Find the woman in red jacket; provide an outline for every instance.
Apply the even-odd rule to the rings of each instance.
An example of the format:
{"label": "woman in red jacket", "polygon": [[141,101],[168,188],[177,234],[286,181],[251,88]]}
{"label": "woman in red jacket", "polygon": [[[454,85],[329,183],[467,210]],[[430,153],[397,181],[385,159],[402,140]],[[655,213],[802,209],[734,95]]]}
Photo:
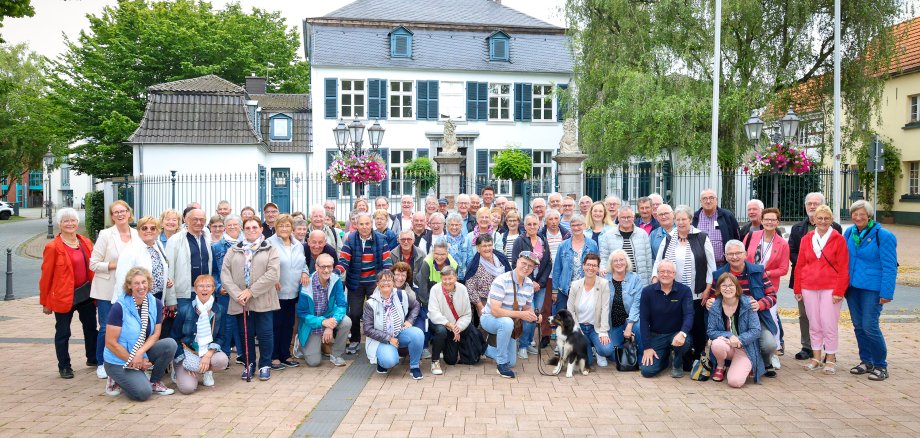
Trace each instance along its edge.
{"label": "woman in red jacket", "polygon": [[[780,218],[780,210],[776,208],[769,208],[762,211],[762,223],[763,229],[754,232],[750,235],[747,258],[749,262],[764,266],[766,275],[774,286],[778,287],[780,279],[788,273],[790,264],[790,252],[788,243],[777,230]],[[780,330],[776,334],[777,355],[782,355],[783,346]],[[781,328],[781,322],[778,317],[777,312],[778,306],[773,306],[770,310],[776,324]]]}
{"label": "woman in red jacket", "polygon": [[[838,346],[838,323],[843,299],[849,283],[849,256],[846,242],[842,235],[832,228],[833,216],[829,207],[823,205],[816,210],[815,217],[816,229],[807,233],[802,239],[797,262],[794,273],[796,279],[794,290],[796,300],[804,302],[810,328],[809,332],[813,350],[813,356],[805,366],[806,370],[816,370],[823,367],[826,374],[836,374],[836,354]],[[820,362],[822,347],[827,355],[824,363]]]}
{"label": "woman in red jacket", "polygon": [[60,377],[67,379],[74,377],[69,354],[69,339],[71,335],[71,322],[75,311],[79,313],[85,339],[86,365],[94,367],[98,366],[96,359],[96,346],[97,340],[96,313],[94,300],[89,297],[90,285],[94,274],[89,268],[89,261],[93,248],[92,241],[76,233],[79,223],[79,216],[73,208],[64,208],[58,211],[56,218],[60,231],[57,237],[45,246],[39,283],[40,295],[40,303],[45,314],[55,313],[55,336],[54,341]]}

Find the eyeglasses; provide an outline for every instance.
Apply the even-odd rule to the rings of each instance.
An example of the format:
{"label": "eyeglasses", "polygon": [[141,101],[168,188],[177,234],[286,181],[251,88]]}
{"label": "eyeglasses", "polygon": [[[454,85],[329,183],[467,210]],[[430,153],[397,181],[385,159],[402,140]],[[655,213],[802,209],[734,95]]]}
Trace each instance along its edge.
{"label": "eyeglasses", "polygon": [[399,241],[404,242],[414,241],[414,239],[412,238],[400,238]]}
{"label": "eyeglasses", "polygon": [[745,255],[745,253],[743,252],[730,252],[725,254],[728,257],[741,257]]}
{"label": "eyeglasses", "polygon": [[143,226],[139,229],[142,231],[155,231],[158,229],[154,226]]}
{"label": "eyeglasses", "polygon": [[316,265],[317,270],[318,269],[322,269],[324,270],[328,269],[332,269],[333,267],[333,265]]}
{"label": "eyeglasses", "polygon": [[211,284],[200,284],[194,287],[197,287],[195,288],[210,289],[214,289],[215,287],[215,285]]}
{"label": "eyeglasses", "polygon": [[126,210],[119,210],[115,211],[113,211],[110,213],[114,216],[118,216],[125,215],[129,212]]}
{"label": "eyeglasses", "polygon": [[736,289],[735,285],[732,283],[728,282],[721,285],[720,284],[720,289],[725,290],[732,290]]}
{"label": "eyeglasses", "polygon": [[714,196],[707,196],[705,197],[701,197],[701,201],[712,201],[716,200],[716,197]]}
{"label": "eyeglasses", "polygon": [[659,269],[658,272],[660,274],[665,274],[676,275],[676,271],[675,270]]}

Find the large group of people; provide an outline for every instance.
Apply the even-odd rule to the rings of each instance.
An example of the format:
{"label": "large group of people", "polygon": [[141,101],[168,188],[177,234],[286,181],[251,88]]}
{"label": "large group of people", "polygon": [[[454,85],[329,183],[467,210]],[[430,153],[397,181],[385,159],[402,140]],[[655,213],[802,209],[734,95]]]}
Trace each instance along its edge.
{"label": "large group of people", "polygon": [[807,219],[793,225],[786,239],[780,226],[782,212],[755,199],[747,203],[747,222],[740,225],[732,211],[719,207],[715,190],[702,191],[699,208],[667,205],[657,193],[637,200],[634,207],[613,195],[601,200],[554,195],[535,199],[524,209],[487,186],[480,195],[457,195],[453,211],[448,199],[429,196],[419,209],[410,195],[400,198],[398,214],[390,214],[389,198],[357,199],[347,217],[336,217],[336,203],[330,200],[303,213],[283,214],[274,203],[233,213],[230,203],[221,201],[210,218],[199,204],[136,219],[129,204],[117,200],[107,207],[112,226],[101,231],[94,242],[77,233],[80,215],[69,207],[57,211],[58,235],[45,247],[40,286],[42,310],[55,316],[55,349],[61,378],[74,378],[68,345],[73,314],[78,312],[85,338],[86,361],[106,383],[105,393],[140,400],[175,392],[162,381],[168,375],[183,395],[215,384],[214,373],[240,364],[242,379],[270,380],[272,372],[300,366],[346,365],[361,349],[379,373],[388,373],[406,356],[411,378],[423,379],[422,361],[429,361],[431,375],[442,375],[449,366],[492,360],[500,376],[514,378],[515,363],[552,344],[551,316],[565,308],[587,340],[587,367],[605,367],[621,358],[616,351],[634,344],[642,377],[652,377],[668,369],[674,378],[683,377],[696,359],[710,359],[713,379],[739,388],[749,379],[776,376],[785,347],[783,326],[776,309],[780,282],[786,274],[798,305],[802,348],[795,356],[807,371],[836,374],[841,306],[847,299],[860,358],[848,372],[876,381],[888,379],[886,343],[878,322],[884,305],[893,299],[898,262],[896,237],[873,220],[873,205],[857,200],[849,209],[852,225],[843,231],[820,193],[809,193],[803,201]]}

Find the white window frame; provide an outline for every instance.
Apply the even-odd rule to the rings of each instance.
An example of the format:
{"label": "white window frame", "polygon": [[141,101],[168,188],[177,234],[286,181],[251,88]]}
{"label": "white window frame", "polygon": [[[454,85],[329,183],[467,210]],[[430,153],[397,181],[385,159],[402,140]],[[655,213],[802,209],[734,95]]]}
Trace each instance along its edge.
{"label": "white window frame", "polygon": [[[553,86],[549,84],[533,84],[532,105],[533,109],[532,116],[532,121],[556,121],[555,107],[553,97]],[[547,109],[549,112],[549,116],[545,117]]]}
{"label": "white window frame", "polygon": [[407,195],[414,196],[414,184],[405,178],[404,170],[408,163],[415,158],[416,151],[409,149],[391,149],[389,152],[389,196],[392,197]]}
{"label": "white window frame", "polygon": [[[343,119],[363,118],[367,118],[367,81],[362,79],[343,79],[340,81],[339,94],[339,106],[340,114]],[[351,104],[344,103],[347,95],[350,98]],[[360,84],[362,90],[356,90],[355,84]],[[347,82],[349,85],[349,90],[345,90]],[[360,114],[355,113],[360,109]],[[345,113],[347,108],[348,114]]]}
{"label": "white window frame", "polygon": [[[512,92],[513,88],[511,83],[489,83],[488,88],[488,121],[510,121],[513,119],[512,98]],[[507,117],[502,117],[502,110],[507,111]],[[496,110],[496,117],[492,117],[493,108]],[[507,87],[506,91],[502,93],[502,87]],[[494,100],[495,105],[492,104]]]}
{"label": "white window frame", "polygon": [[462,121],[466,120],[466,96],[465,83],[461,81],[441,81],[439,87],[439,120],[446,120],[448,119]]}
{"label": "white window frame", "polygon": [[495,195],[496,197],[500,196],[511,197],[513,196],[513,186],[511,180],[500,180],[495,178],[494,171],[495,162],[498,155],[501,151],[499,148],[495,150],[489,150],[488,157],[488,180],[494,182]]}
{"label": "white window frame", "polygon": [[533,150],[532,179],[532,184],[533,191],[532,196],[546,196],[555,191],[553,185],[553,162],[552,160],[553,150]]}
{"label": "white window frame", "polygon": [[[410,80],[391,80],[389,84],[387,108],[388,114],[388,118],[392,120],[409,120],[415,118],[415,95],[416,85],[414,81]],[[409,116],[403,116],[404,110],[408,107],[409,111]],[[410,86],[410,91],[404,91],[406,83]],[[397,109],[397,116],[393,116],[393,108]],[[399,84],[399,90],[394,90],[394,86]],[[395,106],[393,100],[395,97],[397,101]],[[403,104],[405,104],[408,97],[408,106]]]}
{"label": "white window frame", "polygon": [[920,95],[914,95],[909,97],[909,106],[908,123],[913,123],[920,122]]}
{"label": "white window frame", "polygon": [[908,195],[913,196],[920,195],[920,161],[913,161],[909,162],[908,173]]}

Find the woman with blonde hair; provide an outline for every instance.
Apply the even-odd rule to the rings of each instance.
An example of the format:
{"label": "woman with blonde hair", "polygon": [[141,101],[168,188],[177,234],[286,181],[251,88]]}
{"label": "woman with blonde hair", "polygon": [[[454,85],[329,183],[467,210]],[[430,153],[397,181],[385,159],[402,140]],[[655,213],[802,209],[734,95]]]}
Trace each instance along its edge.
{"label": "woman with blonde hair", "polygon": [[160,214],[159,223],[161,230],[159,237],[161,245],[164,249],[169,238],[177,232],[178,232],[181,227],[181,215],[177,210],[170,208],[165,210]]}
{"label": "woman with blonde hair", "polygon": [[602,202],[598,201],[593,203],[585,220],[586,224],[585,236],[593,240],[596,244],[600,244],[600,238],[603,233],[613,228],[614,222],[609,213],[606,207]]}

